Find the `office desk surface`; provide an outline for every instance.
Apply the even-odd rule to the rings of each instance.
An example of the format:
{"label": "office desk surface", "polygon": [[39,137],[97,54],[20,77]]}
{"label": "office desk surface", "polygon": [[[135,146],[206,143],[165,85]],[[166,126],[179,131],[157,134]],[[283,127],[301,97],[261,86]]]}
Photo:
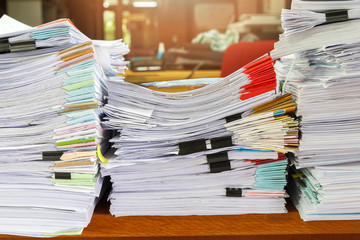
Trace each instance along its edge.
{"label": "office desk surface", "polygon": [[[139,239],[147,240],[164,239],[181,239],[190,240],[194,239],[227,240],[231,239],[252,240],[307,240],[305,239],[318,240],[324,239],[331,240],[337,239],[346,240],[356,240],[360,239],[360,221],[323,221],[305,222],[300,219],[299,215],[292,204],[288,204],[289,213],[285,214],[259,214],[216,216],[196,216],[174,217],[149,216],[131,217],[122,217],[116,218],[110,214],[108,210],[109,204],[102,201],[96,209],[91,222],[81,236],[61,236],[53,239]],[[25,239],[22,237],[0,235],[0,239]]]}
{"label": "office desk surface", "polygon": [[191,78],[201,78],[220,77],[221,72],[219,71],[221,70],[197,70],[193,74],[191,70],[174,70],[156,71],[138,72],[134,72],[128,69],[125,73],[125,81],[126,81],[138,84],[140,83],[151,82],[164,81],[175,80],[188,79],[191,74]]}
{"label": "office desk surface", "polygon": [[[138,72],[134,72],[130,70],[127,70],[125,76],[125,81],[137,84],[149,82],[168,81],[173,80],[177,80],[188,79],[191,74],[191,78],[213,78],[220,77],[220,70],[198,70],[194,72],[187,70],[174,70],[156,71]],[[151,87],[148,88],[156,91],[169,92],[180,92],[192,90],[203,86],[180,86],[178,87],[167,87],[163,88]]]}

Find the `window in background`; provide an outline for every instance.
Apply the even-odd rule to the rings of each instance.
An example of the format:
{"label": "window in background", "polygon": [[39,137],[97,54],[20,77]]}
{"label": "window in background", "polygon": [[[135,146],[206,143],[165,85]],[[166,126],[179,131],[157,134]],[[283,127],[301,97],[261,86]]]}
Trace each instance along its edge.
{"label": "window in background", "polygon": [[124,43],[126,43],[130,48],[131,46],[131,33],[129,29],[128,28],[130,12],[128,11],[123,11],[122,28],[123,39]]}
{"label": "window in background", "polygon": [[[103,12],[104,32],[104,39],[107,40],[115,40],[116,38],[116,12],[113,10],[104,10]],[[103,7],[106,9],[112,6],[117,6],[118,4],[118,0],[104,0],[103,3]]]}
{"label": "window in background", "polygon": [[104,39],[107,40],[114,40],[120,38],[121,38],[122,34],[122,11],[121,13],[122,7],[122,2],[118,0],[103,0],[103,23]]}
{"label": "window in background", "polygon": [[104,10],[103,14],[104,22],[104,39],[107,40],[115,40],[116,38],[116,16],[115,11],[111,10]]}
{"label": "window in background", "polygon": [[158,0],[122,0],[122,23],[121,28],[123,36],[124,42],[130,46],[132,50],[128,56],[134,57],[135,56],[151,56],[155,54],[157,49],[158,41],[158,8]]}

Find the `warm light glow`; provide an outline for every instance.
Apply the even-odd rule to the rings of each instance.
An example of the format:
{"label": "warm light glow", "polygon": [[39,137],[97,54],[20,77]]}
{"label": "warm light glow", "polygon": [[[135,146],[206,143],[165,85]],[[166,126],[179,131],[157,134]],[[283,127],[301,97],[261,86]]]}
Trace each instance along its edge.
{"label": "warm light glow", "polygon": [[106,8],[111,7],[109,6],[114,6],[118,5],[118,0],[103,0],[103,7]]}
{"label": "warm light glow", "polygon": [[157,2],[153,1],[134,1],[133,4],[134,7],[157,7]]}

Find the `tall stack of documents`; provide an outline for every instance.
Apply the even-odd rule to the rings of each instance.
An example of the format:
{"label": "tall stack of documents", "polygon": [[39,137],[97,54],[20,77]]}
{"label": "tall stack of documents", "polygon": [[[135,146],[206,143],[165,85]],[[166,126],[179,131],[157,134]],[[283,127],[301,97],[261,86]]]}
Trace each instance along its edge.
{"label": "tall stack of documents", "polygon": [[283,91],[292,93],[297,105],[297,116],[301,119],[300,123],[301,137],[298,150],[292,160],[293,165],[290,183],[291,196],[301,216],[305,220],[360,219],[360,210],[358,202],[360,198],[360,161],[359,157],[360,149],[360,132],[358,126],[360,119],[359,91],[360,87],[360,63],[359,59],[360,39],[360,1],[307,1],[295,0],[292,5],[292,9],[283,11],[282,16],[283,26],[285,30],[271,55],[275,59],[282,58],[275,66],[278,80],[283,83]]}
{"label": "tall stack of documents", "polygon": [[[97,160],[96,148],[104,139],[103,132],[99,123],[101,114],[98,106],[104,101],[107,91],[104,81],[106,77],[95,54],[93,43],[66,19],[61,19],[41,26],[0,34],[0,80],[0,107],[2,111],[0,129],[1,138],[0,155],[0,234],[8,234],[34,236],[50,236],[62,234],[80,234],[82,230],[89,222],[101,191],[103,179],[100,175]],[[106,54],[106,47],[101,42],[96,51]],[[106,69],[116,69],[117,60]],[[10,19],[5,26],[12,23]]]}
{"label": "tall stack of documents", "polygon": [[268,56],[263,56],[225,78],[199,89],[186,92],[172,93],[157,92],[137,85],[112,79],[107,81],[109,91],[108,102],[102,109],[106,115],[102,124],[105,129],[117,130],[118,134],[110,139],[115,156],[102,166],[102,175],[111,175],[112,187],[110,212],[116,216],[143,215],[197,215],[220,214],[269,213],[286,213],[284,197],[285,193],[287,160],[285,153],[297,149],[297,122],[290,115],[296,108],[290,94],[276,99],[276,82],[272,59]]}

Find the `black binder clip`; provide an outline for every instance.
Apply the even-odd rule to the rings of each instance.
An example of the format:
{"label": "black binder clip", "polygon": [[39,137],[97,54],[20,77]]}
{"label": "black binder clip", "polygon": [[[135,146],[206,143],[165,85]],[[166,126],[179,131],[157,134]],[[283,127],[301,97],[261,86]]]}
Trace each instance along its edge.
{"label": "black binder clip", "polygon": [[227,123],[237,120],[242,119],[242,114],[244,113],[240,113],[236,114],[229,116],[225,118],[226,122]]}
{"label": "black binder clip", "polygon": [[63,152],[61,151],[45,151],[47,152],[42,152],[42,159],[45,161],[57,161],[62,160],[60,159],[63,154]]}
{"label": "black binder clip", "polygon": [[210,139],[211,144],[211,148],[214,149],[222,148],[227,147],[233,146],[232,137],[230,136],[225,136],[227,137],[222,137],[214,138]]}
{"label": "black binder clip", "polygon": [[55,172],[55,179],[63,179],[70,180],[71,178],[71,173]]}
{"label": "black binder clip", "polygon": [[10,52],[17,52],[28,51],[35,50],[36,49],[36,45],[35,40],[24,40],[26,41],[21,41],[10,43]]}
{"label": "black binder clip", "polygon": [[0,38],[0,54],[2,53],[6,53],[10,52],[10,47],[9,43],[8,38]]}
{"label": "black binder clip", "polygon": [[242,189],[240,188],[226,188],[226,196],[229,197],[242,197]]}
{"label": "black binder clip", "polygon": [[204,139],[198,139],[200,140],[195,140],[191,141],[183,142],[178,143],[179,149],[179,155],[185,155],[203,151],[206,151],[207,149],[206,144],[206,140]]}
{"label": "black binder clip", "polygon": [[332,23],[337,22],[344,21],[348,20],[348,11],[346,10],[330,10],[325,12],[326,18],[326,23]]}
{"label": "black binder clip", "polygon": [[207,159],[207,161],[209,164],[217,162],[229,161],[228,156],[228,154],[225,150],[224,152],[220,152],[212,154],[206,155]]}
{"label": "black binder clip", "polygon": [[212,163],[209,164],[211,174],[212,173],[217,173],[225,171],[227,171],[231,170],[231,166],[230,161],[224,161],[220,162],[216,162]]}
{"label": "black binder clip", "polygon": [[218,152],[220,153],[211,154],[207,155],[207,161],[209,165],[210,171],[212,173],[217,173],[231,170],[231,166],[230,161],[228,158],[228,156],[227,152]]}

